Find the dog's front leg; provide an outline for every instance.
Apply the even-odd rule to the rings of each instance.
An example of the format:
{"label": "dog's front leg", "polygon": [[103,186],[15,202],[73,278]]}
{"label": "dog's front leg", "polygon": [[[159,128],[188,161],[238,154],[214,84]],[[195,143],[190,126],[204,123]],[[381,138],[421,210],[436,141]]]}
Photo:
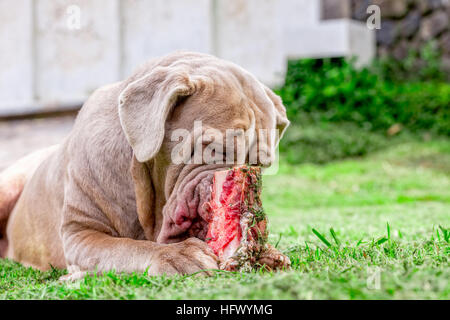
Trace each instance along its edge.
{"label": "dog's front leg", "polygon": [[191,238],[181,242],[172,244],[159,244],[151,241],[122,238],[117,238],[92,230],[83,230],[78,232],[64,235],[64,248],[66,260],[70,274],[64,279],[73,279],[86,272],[103,272],[113,270],[117,272],[143,272],[148,271],[148,275],[156,275],[191,274],[202,270],[217,269],[217,258],[209,247],[202,240]]}

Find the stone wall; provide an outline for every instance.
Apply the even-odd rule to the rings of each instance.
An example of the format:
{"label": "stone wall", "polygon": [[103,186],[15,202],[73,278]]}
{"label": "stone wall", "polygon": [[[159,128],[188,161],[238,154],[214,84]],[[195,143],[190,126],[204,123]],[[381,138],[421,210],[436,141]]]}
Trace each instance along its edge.
{"label": "stone wall", "polygon": [[419,50],[433,39],[437,48],[442,54],[445,69],[450,70],[450,0],[352,0],[351,6],[352,18],[361,21],[366,21],[368,17],[366,10],[369,5],[374,4],[379,6],[381,10],[381,29],[377,31],[377,50],[379,56],[391,56],[399,60],[406,58],[410,50]]}

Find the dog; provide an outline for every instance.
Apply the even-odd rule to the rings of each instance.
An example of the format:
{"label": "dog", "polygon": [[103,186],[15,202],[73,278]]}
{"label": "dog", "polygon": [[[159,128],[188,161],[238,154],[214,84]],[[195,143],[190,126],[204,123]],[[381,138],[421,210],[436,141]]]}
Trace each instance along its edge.
{"label": "dog", "polygon": [[[289,125],[285,109],[280,98],[243,68],[210,55],[192,52],[180,51],[148,61],[140,67],[126,80],[102,87],[94,92],[80,110],[70,134],[61,144],[38,152],[18,162],[0,175],[0,252],[1,256],[44,271],[52,267],[67,268],[69,273],[64,279],[73,279],[88,272],[114,270],[118,272],[146,272],[151,275],[189,274],[219,267],[217,258],[204,240],[206,221],[202,220],[204,204],[208,202],[214,172],[227,166],[223,164],[172,163],[171,154],[178,143],[170,137],[178,129],[193,131],[194,121],[201,121],[204,127],[224,131],[231,128],[241,130],[276,129],[281,133],[275,142],[270,140],[266,152],[272,153],[283,133]],[[262,257],[262,262],[276,268],[278,251],[271,247],[270,255]],[[197,226],[197,234],[191,232],[193,224]]]}

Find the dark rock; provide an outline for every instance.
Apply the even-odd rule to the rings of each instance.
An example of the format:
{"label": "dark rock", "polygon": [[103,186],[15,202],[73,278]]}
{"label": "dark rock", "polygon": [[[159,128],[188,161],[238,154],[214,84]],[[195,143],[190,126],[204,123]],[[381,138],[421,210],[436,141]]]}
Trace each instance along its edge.
{"label": "dark rock", "polygon": [[450,54],[448,55],[446,55],[441,58],[441,67],[443,71],[447,74],[447,80],[450,81]]}
{"label": "dark rock", "polygon": [[350,0],[322,0],[322,19],[324,20],[335,19],[350,18],[351,16],[351,5]]}
{"label": "dark rock", "polygon": [[378,46],[377,51],[377,56],[381,58],[385,58],[390,56],[390,52],[388,48],[384,46]]}
{"label": "dark rock", "polygon": [[371,2],[370,0],[353,0],[352,3],[352,18],[356,20],[362,21],[366,21],[368,17],[367,10],[368,7],[370,6]]}
{"label": "dark rock", "polygon": [[450,31],[448,31],[440,37],[439,42],[440,49],[441,49],[443,54],[448,55],[450,55]]}
{"label": "dark rock", "polygon": [[444,5],[447,0],[417,0],[417,4],[422,14],[426,14],[434,10],[438,9]]}
{"label": "dark rock", "polygon": [[411,49],[411,48],[408,41],[406,40],[401,40],[395,47],[392,53],[395,59],[400,60],[402,60],[408,57],[409,52]]}
{"label": "dark rock", "polygon": [[420,26],[421,16],[418,10],[414,10],[408,14],[400,24],[399,29],[400,34],[404,37],[410,37],[416,33]]}
{"label": "dark rock", "polygon": [[373,0],[371,3],[379,6],[381,10],[381,16],[384,18],[399,18],[404,17],[407,13],[409,5],[409,1],[407,0]]}
{"label": "dark rock", "polygon": [[409,43],[411,51],[418,52],[421,50],[424,44],[424,43],[419,33],[416,33],[409,41]]}
{"label": "dark rock", "polygon": [[435,37],[444,31],[448,29],[449,23],[449,18],[447,14],[443,11],[436,11],[428,17],[424,19],[421,25],[420,32],[422,39],[427,40]]}
{"label": "dark rock", "polygon": [[377,43],[388,46],[392,45],[395,41],[397,37],[397,28],[395,22],[388,20],[382,20],[381,23],[381,29],[377,32],[376,36],[377,40]]}

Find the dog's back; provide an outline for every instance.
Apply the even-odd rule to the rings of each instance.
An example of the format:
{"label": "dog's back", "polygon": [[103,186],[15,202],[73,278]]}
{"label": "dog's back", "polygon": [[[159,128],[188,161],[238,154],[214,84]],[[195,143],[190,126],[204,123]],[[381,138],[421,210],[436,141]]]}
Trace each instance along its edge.
{"label": "dog's back", "polygon": [[21,159],[0,173],[0,258],[4,257],[6,253],[7,247],[6,226],[7,228],[8,219],[23,190],[26,183],[31,177],[42,162],[45,159],[55,150],[57,146],[52,146],[47,148],[38,150],[27,156]]}

